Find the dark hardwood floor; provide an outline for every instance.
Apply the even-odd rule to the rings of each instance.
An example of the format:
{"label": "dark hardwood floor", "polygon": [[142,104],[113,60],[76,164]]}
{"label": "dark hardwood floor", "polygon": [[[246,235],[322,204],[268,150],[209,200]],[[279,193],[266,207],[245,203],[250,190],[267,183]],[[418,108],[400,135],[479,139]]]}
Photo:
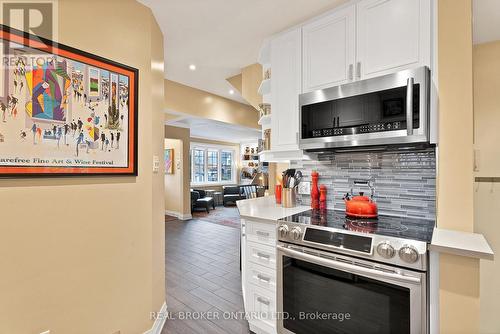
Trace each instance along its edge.
{"label": "dark hardwood floor", "polygon": [[[162,334],[203,334],[207,333],[232,334],[249,333],[248,323],[239,312],[244,312],[241,288],[241,277],[239,269],[239,239],[240,231],[237,224],[230,226],[221,222],[219,218],[210,223],[210,215],[187,221],[172,220],[166,221],[166,287],[167,295],[166,300],[170,317],[166,322]],[[225,215],[237,220],[237,208],[225,208],[217,207],[218,216]],[[205,316],[205,319],[199,319],[200,316]]]}

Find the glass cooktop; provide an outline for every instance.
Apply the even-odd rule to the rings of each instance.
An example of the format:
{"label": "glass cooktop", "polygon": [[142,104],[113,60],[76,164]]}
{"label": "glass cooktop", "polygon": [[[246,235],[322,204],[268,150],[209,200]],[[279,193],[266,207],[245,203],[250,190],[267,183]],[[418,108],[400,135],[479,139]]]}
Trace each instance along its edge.
{"label": "glass cooktop", "polygon": [[281,221],[287,221],[297,223],[342,229],[357,232],[382,235],[424,241],[430,244],[436,221],[414,218],[389,216],[381,215],[376,219],[354,218],[346,217],[344,211],[328,210],[324,211],[316,210],[309,210],[281,219]]}

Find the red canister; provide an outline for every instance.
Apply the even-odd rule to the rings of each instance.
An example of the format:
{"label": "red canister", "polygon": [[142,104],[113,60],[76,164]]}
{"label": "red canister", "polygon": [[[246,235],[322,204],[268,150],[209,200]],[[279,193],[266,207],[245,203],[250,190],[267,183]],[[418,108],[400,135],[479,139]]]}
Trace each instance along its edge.
{"label": "red canister", "polygon": [[282,186],[279,184],[278,183],[275,187],[275,196],[276,204],[281,204],[282,198]]}
{"label": "red canister", "polygon": [[325,185],[321,185],[320,188],[319,208],[321,210],[327,210],[327,189]]}
{"label": "red canister", "polygon": [[311,188],[311,208],[314,209],[319,209],[319,198],[320,194],[319,192],[318,185],[319,173],[316,171],[312,171],[311,176],[312,181]]}

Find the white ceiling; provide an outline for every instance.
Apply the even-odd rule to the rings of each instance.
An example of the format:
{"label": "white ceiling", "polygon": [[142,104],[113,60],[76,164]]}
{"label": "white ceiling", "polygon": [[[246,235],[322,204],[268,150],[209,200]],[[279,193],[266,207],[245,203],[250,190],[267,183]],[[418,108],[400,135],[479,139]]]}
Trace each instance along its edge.
{"label": "white ceiling", "polygon": [[[225,79],[241,72],[241,68],[256,62],[261,43],[267,37],[345,2],[345,0],[138,0],[142,3],[151,8],[162,30],[165,40],[166,78],[231,99],[246,103],[236,91],[234,95],[229,94],[230,85]],[[197,71],[190,71],[188,67],[191,63],[197,65]]]}
{"label": "white ceiling", "polygon": [[226,123],[209,119],[192,117],[193,116],[183,116],[165,123],[168,125],[187,128],[190,128],[190,136],[194,138],[200,138],[234,143],[255,142],[261,137],[261,130]]}
{"label": "white ceiling", "polygon": [[474,44],[478,44],[500,40],[500,0],[473,0],[473,38]]}

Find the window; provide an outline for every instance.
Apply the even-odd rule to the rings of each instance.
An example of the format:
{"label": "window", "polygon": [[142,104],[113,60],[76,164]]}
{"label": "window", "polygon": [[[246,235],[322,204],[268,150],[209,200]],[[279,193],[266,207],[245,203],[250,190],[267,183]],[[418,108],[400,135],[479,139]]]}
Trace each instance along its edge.
{"label": "window", "polygon": [[205,159],[204,161],[205,152],[204,150],[194,149],[192,152],[193,173],[194,179],[192,176],[192,181],[193,179],[195,183],[201,183],[205,181]]}
{"label": "window", "polygon": [[223,146],[216,146],[192,143],[191,150],[191,183],[195,185],[206,184],[235,183],[235,177],[236,175],[234,159],[235,150],[231,147]]}
{"label": "window", "polygon": [[207,155],[207,170],[208,174],[207,181],[210,182],[217,182],[218,180],[218,164],[219,166],[218,159],[218,151],[209,150]]}
{"label": "window", "polygon": [[231,181],[232,179],[232,152],[225,151],[221,151],[221,180],[224,181]]}

